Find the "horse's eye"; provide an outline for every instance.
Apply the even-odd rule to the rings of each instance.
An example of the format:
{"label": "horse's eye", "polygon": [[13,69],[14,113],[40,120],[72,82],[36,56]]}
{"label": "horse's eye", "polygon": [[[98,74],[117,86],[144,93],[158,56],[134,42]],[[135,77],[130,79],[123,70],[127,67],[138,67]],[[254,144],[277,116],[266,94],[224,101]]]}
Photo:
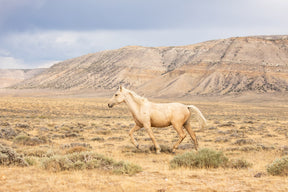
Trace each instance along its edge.
{"label": "horse's eye", "polygon": [[119,94],[115,94],[116,98],[118,95]]}

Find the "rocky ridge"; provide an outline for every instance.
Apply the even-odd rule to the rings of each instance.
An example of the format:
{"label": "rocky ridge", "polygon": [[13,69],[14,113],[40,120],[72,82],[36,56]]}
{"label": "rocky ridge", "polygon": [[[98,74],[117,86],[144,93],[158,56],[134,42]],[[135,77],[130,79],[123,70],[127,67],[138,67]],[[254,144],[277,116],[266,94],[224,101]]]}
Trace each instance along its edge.
{"label": "rocky ridge", "polygon": [[288,36],[256,36],[254,37],[235,37],[227,39],[214,40],[196,44],[184,46],[166,47],[151,47],[131,46],[125,47],[115,50],[109,50],[86,55],[76,58],[67,60],[54,65],[50,68],[39,74],[14,86],[14,88],[46,88],[72,90],[91,89],[99,90],[102,89],[116,89],[117,86],[123,85],[148,96],[157,96],[155,97],[171,96],[180,97],[192,95],[215,95],[242,94],[246,92],[254,92],[258,93],[271,92],[288,92]]}

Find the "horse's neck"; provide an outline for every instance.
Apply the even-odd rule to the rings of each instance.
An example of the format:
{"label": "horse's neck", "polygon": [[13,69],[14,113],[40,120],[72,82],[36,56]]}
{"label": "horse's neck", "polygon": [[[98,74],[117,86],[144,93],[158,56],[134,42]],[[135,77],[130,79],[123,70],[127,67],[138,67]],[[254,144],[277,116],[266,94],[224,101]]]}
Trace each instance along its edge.
{"label": "horse's neck", "polygon": [[137,117],[139,114],[139,112],[141,108],[143,102],[141,102],[139,98],[136,97],[129,93],[128,96],[127,96],[125,101],[130,111],[133,115],[135,117]]}

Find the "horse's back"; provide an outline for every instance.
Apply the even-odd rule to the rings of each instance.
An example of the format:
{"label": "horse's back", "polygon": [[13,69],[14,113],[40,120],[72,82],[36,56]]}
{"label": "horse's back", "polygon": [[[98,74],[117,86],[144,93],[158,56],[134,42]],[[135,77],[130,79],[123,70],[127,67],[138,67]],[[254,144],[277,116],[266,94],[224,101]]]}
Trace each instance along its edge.
{"label": "horse's back", "polygon": [[186,105],[179,103],[152,103],[151,105],[150,114],[151,124],[154,126],[163,127],[168,126],[174,123],[175,122],[179,122],[184,123],[188,119],[190,115],[190,111],[188,109]]}
{"label": "horse's back", "polygon": [[187,121],[190,116],[190,112],[187,106],[181,103],[171,103],[172,109],[172,120],[177,121],[183,121],[183,123]]}

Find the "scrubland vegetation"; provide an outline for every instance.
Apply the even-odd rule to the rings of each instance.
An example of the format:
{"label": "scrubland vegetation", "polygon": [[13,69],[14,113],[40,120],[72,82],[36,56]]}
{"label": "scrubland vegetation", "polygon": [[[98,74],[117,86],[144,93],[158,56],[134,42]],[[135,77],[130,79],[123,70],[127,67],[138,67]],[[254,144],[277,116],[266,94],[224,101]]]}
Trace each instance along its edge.
{"label": "scrubland vegetation", "polygon": [[153,129],[155,136],[162,148],[162,153],[157,155],[148,134],[142,129],[134,134],[140,145],[140,149],[136,149],[130,142],[128,134],[134,123],[132,118],[125,106],[121,105],[109,110],[106,99],[78,98],[3,97],[0,101],[0,191],[163,191],[288,191],[287,163],[288,147],[288,104],[279,102],[253,103],[238,103],[218,101],[209,101],[185,102],[198,106],[208,120],[208,126],[202,130],[198,128],[197,120],[193,118],[193,127],[199,140],[200,150],[195,152],[192,140],[187,136],[174,155],[170,152],[172,147],[177,140],[177,134],[172,127]]}

